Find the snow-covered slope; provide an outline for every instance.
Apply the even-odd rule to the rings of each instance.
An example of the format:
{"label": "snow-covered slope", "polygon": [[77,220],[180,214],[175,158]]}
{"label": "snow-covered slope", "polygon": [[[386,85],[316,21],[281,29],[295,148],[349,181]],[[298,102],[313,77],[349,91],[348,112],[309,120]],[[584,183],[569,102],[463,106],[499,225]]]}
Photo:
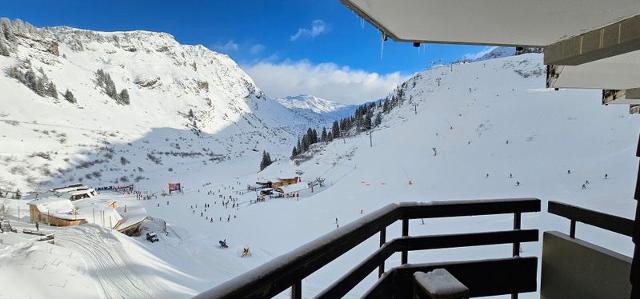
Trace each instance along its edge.
{"label": "snow-covered slope", "polygon": [[[134,182],[143,184],[150,178],[173,177],[172,170],[178,171],[190,164],[213,164],[242,157],[258,162],[261,150],[279,151],[281,147],[289,149],[302,127],[310,125],[310,121],[283,107],[277,102],[268,98],[229,56],[213,52],[203,46],[180,45],[170,34],[142,31],[120,32],[97,32],[64,27],[37,29],[25,22],[2,19],[0,45],[7,50],[8,56],[0,55],[0,140],[0,188],[13,190],[17,188],[35,189],[43,185],[82,180],[95,185]],[[102,70],[111,77],[119,96],[122,89],[128,92],[130,105],[122,104],[99,85],[97,71]],[[57,99],[50,95],[39,96],[36,92],[38,85],[46,87],[55,84]],[[74,96],[76,104],[65,100],[64,94],[68,89]],[[28,81],[30,71],[34,88],[22,83]]]}

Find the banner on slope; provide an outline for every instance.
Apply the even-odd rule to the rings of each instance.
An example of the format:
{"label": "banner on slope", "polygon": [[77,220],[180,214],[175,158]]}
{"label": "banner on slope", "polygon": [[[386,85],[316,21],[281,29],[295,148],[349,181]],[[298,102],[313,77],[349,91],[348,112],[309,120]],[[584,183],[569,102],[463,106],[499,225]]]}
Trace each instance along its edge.
{"label": "banner on slope", "polygon": [[181,184],[179,183],[168,183],[168,189],[170,194],[174,191],[181,191]]}

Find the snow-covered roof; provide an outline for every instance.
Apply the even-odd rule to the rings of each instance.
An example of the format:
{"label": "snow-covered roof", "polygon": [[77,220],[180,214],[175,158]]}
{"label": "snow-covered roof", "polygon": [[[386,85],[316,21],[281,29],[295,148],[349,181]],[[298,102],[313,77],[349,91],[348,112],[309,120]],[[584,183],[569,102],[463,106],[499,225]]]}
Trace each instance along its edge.
{"label": "snow-covered roof", "polygon": [[126,217],[122,218],[122,219],[114,228],[118,230],[126,229],[127,228],[131,226],[139,223],[145,220],[148,217],[145,215],[135,215],[137,216]]}
{"label": "snow-covered roof", "polygon": [[[94,223],[102,226],[102,213],[104,213],[105,221],[104,225],[110,225],[115,226],[123,218],[117,210],[111,207],[115,200],[100,198],[88,198],[75,201],[65,198],[50,196],[31,201],[29,205],[35,205],[41,213],[62,219],[75,220],[84,220],[88,223]],[[143,211],[146,215],[146,211],[142,208]],[[138,216],[137,212],[134,216]]]}
{"label": "snow-covered roof", "polygon": [[74,206],[70,200],[66,198],[62,198],[52,196],[39,198],[30,202],[29,205],[35,205],[39,211],[46,214],[67,213],[73,211]]}
{"label": "snow-covered roof", "polygon": [[276,188],[276,191],[279,191],[285,194],[297,192],[308,189],[308,185],[305,183],[300,182],[300,183],[293,184],[284,186],[279,188]]}
{"label": "snow-covered roof", "polygon": [[564,0],[560,1],[502,0],[475,0],[471,1],[449,0],[340,0],[347,6],[391,37],[397,40],[440,43],[485,44],[523,46],[546,46],[564,39],[596,29],[636,15],[640,12],[640,0]]}

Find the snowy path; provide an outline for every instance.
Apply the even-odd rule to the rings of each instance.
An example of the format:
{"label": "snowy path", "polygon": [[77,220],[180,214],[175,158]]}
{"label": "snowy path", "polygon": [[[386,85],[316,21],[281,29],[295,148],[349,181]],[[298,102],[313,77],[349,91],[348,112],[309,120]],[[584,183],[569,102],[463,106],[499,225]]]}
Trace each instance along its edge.
{"label": "snowy path", "polygon": [[91,276],[95,277],[99,284],[100,290],[104,298],[149,298],[153,297],[151,292],[157,292],[162,286],[151,273],[147,273],[136,264],[127,253],[121,242],[111,234],[93,226],[85,225],[56,233],[56,240],[63,246],[72,248],[77,251],[82,253]]}

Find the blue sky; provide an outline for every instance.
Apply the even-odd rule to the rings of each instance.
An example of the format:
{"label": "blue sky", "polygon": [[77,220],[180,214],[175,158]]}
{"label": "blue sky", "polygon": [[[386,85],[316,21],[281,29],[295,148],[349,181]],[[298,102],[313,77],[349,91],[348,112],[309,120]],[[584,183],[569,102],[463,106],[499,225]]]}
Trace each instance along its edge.
{"label": "blue sky", "polygon": [[64,25],[80,28],[105,31],[138,29],[167,32],[173,35],[179,42],[187,44],[202,44],[213,50],[230,55],[251,75],[259,86],[272,96],[281,96],[307,93],[349,103],[361,102],[386,95],[393,86],[415,72],[423,70],[435,62],[447,62],[483,51],[484,47],[449,45],[427,45],[418,49],[407,43],[385,42],[382,58],[380,33],[368,23],[364,23],[337,0],[284,0],[206,1],[200,0],[178,1],[127,1],[23,0],[19,1],[4,1],[0,7],[0,16],[23,19],[38,27]]}

